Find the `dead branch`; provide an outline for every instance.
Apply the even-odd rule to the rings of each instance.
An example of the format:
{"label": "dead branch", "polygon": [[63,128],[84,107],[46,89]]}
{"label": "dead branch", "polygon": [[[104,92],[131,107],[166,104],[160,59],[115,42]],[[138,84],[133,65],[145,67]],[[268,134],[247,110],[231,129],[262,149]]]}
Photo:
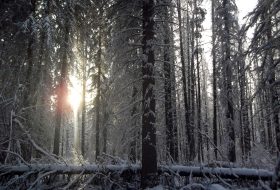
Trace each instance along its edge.
{"label": "dead branch", "polygon": [[51,155],[46,151],[38,145],[37,144],[32,138],[30,134],[25,130],[22,124],[19,120],[15,119],[14,118],[14,122],[18,124],[18,125],[21,129],[22,130],[23,130],[26,135],[28,139],[36,150],[42,154],[48,157],[48,158],[56,163],[61,163],[61,162]]}

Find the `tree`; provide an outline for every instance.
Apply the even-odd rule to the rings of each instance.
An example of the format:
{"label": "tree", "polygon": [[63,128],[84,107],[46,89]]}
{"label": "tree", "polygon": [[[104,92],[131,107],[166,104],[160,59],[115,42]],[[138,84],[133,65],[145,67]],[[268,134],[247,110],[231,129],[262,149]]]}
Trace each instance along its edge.
{"label": "tree", "polygon": [[186,130],[186,134],[188,141],[187,145],[186,146],[187,158],[189,161],[193,160],[195,152],[194,139],[194,134],[191,132],[193,132],[192,127],[190,124],[190,118],[188,101],[187,94],[186,75],[186,70],[184,53],[183,42],[182,28],[181,13],[181,4],[180,0],[177,0],[178,22],[179,20],[179,30],[180,50],[180,56],[182,67],[182,76],[183,88],[184,106],[185,126]]}
{"label": "tree", "polygon": [[156,119],[155,114],[155,107],[156,103],[155,100],[154,87],[155,83],[154,72],[154,65],[155,61],[154,54],[154,24],[155,26],[154,17],[154,7],[155,5],[153,0],[143,0],[143,31],[142,48],[143,54],[142,69],[142,80],[143,78],[142,86],[143,90],[142,94],[143,98],[142,107],[143,111],[142,118],[142,167],[141,186],[142,188],[156,186],[154,185],[158,183],[156,179],[157,175],[157,163],[156,140],[156,132],[155,123]]}
{"label": "tree", "polygon": [[233,102],[232,83],[232,76],[231,59],[230,50],[231,52],[230,45],[230,40],[229,11],[229,1],[227,0],[223,0],[223,5],[224,13],[223,17],[224,21],[225,39],[225,47],[224,45],[225,50],[224,67],[225,83],[226,95],[227,99],[226,104],[226,124],[228,128],[228,137],[229,135],[228,146],[229,150],[228,154],[228,158],[231,162],[235,162],[236,160],[235,145],[235,139],[234,118]]}
{"label": "tree", "polygon": [[171,3],[168,1],[166,1],[164,6],[163,15],[164,13],[163,18],[165,21],[163,28],[164,32],[164,41],[163,39],[164,48],[163,53],[164,61],[163,65],[164,69],[164,81],[165,109],[165,113],[166,131],[167,151],[168,155],[166,155],[171,157],[173,161],[177,162],[178,161],[178,157],[177,136],[177,126],[175,125],[174,110],[173,112],[174,107],[171,103],[176,104],[176,102],[172,102],[172,75],[172,64],[174,64],[174,62],[171,58],[171,50],[172,52],[171,43],[172,42],[170,39],[172,36],[169,22],[170,18],[168,7]]}
{"label": "tree", "polygon": [[[96,149],[96,159],[97,161],[99,154],[100,156],[100,141],[99,137],[100,125],[100,104],[101,86],[101,64],[102,46],[102,41],[101,43],[102,38],[101,36],[102,34],[101,27],[99,28],[98,41],[98,45],[97,60],[98,64],[97,65],[97,87],[96,104],[96,145],[95,143]],[[102,15],[102,13],[99,14]]]}
{"label": "tree", "polygon": [[214,147],[214,151],[215,159],[217,160],[218,156],[217,153],[218,140],[217,135],[217,85],[216,62],[216,40],[215,21],[215,0],[212,0],[211,3],[211,9],[212,27],[212,53],[213,75],[212,73],[213,77],[213,135]]}
{"label": "tree", "polygon": [[232,162],[236,162],[236,152],[235,147],[236,141],[235,132],[235,128],[234,105],[235,100],[234,95],[235,92],[233,86],[237,84],[234,77],[236,72],[236,67],[237,63],[233,59],[234,52],[237,43],[234,37],[237,34],[238,24],[235,18],[237,8],[234,0],[222,0],[215,2],[216,12],[219,13],[215,15],[216,30],[216,34],[218,46],[217,51],[216,50],[218,60],[217,61],[217,67],[220,75],[218,80],[221,91],[220,93],[221,113],[223,115],[222,126],[224,127],[227,134],[227,138],[226,140],[228,153],[228,160]]}
{"label": "tree", "polygon": [[276,9],[280,2],[273,0],[270,1],[262,2],[258,3],[256,8],[252,12],[250,15],[250,22],[246,26],[246,31],[251,27],[256,26],[254,35],[251,41],[248,54],[254,57],[259,58],[260,62],[256,67],[258,72],[259,79],[258,88],[259,95],[261,100],[263,100],[263,105],[269,104],[269,106],[265,108],[266,114],[265,118],[266,122],[267,133],[268,147],[273,147],[273,127],[276,139],[277,152],[279,153],[280,149],[280,135],[279,112],[279,93],[277,89],[278,84],[276,75],[277,77],[278,70],[276,69],[279,62],[277,56],[279,53],[279,44],[273,42],[279,40],[279,33],[277,33],[277,26],[279,26],[279,22],[275,19],[278,13]]}
{"label": "tree", "polygon": [[65,9],[64,22],[65,26],[64,37],[64,42],[62,48],[62,54],[61,61],[62,59],[60,70],[60,75],[57,88],[56,112],[54,140],[53,151],[54,154],[59,155],[60,151],[60,137],[63,115],[65,107],[65,103],[67,99],[67,90],[68,70],[69,66],[68,57],[68,52],[70,48],[70,22],[70,16],[71,6],[69,2],[66,5]]}
{"label": "tree", "polygon": [[83,85],[82,94],[82,113],[81,130],[81,153],[84,158],[85,156],[85,137],[86,119],[86,86],[87,70],[87,66],[86,68],[87,62],[87,49],[86,51],[87,46],[86,45],[87,43],[82,40],[82,44],[84,45],[83,50],[83,57],[82,74],[83,77],[82,82],[82,87]]}
{"label": "tree", "polygon": [[198,160],[199,162],[204,161],[203,146],[203,138],[202,136],[203,132],[201,124],[202,116],[201,95],[200,66],[201,68],[202,62],[202,50],[200,42],[200,38],[202,37],[201,33],[202,29],[202,23],[205,18],[205,12],[199,5],[197,0],[195,0],[194,3],[194,14],[193,19],[195,23],[194,25],[195,29],[194,33],[193,34],[195,42],[196,43],[195,48],[193,54],[195,54],[196,62],[196,77],[197,83],[196,96],[197,94],[196,103],[196,107],[197,114],[196,121],[198,133],[197,141],[198,140],[197,146],[198,152]]}
{"label": "tree", "polygon": [[[237,60],[239,68],[238,70],[239,78],[240,98],[240,112],[241,117],[240,121],[241,133],[241,140],[242,152],[245,159],[248,159],[250,155],[251,147],[251,135],[249,123],[249,104],[247,96],[247,90],[246,75],[245,60],[243,52],[244,52],[242,45],[243,44],[242,37],[239,41],[238,46],[239,54],[237,58],[239,60]],[[245,35],[241,35],[239,36],[243,36]]]}

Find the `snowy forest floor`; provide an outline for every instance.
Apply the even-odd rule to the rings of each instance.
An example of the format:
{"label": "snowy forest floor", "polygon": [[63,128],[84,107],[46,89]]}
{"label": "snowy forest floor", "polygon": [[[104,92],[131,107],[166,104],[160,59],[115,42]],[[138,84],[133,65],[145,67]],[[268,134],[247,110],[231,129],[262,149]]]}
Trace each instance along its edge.
{"label": "snowy forest floor", "polygon": [[[18,166],[4,165],[0,166],[0,189],[87,189],[139,189],[141,177],[140,173],[141,169],[140,165],[131,164],[131,165],[124,164],[120,165],[83,165],[51,164],[27,164]],[[168,166],[158,166],[159,186],[152,189],[238,189],[277,189],[277,183],[279,183],[274,172],[262,169],[209,167],[201,166],[202,167],[175,165]]]}
{"label": "snowy forest floor", "polygon": [[[0,150],[0,152],[5,153],[6,159],[13,162],[6,162],[0,166],[0,189],[140,189],[141,181],[141,165],[137,164],[132,164],[125,160],[108,155],[104,155],[109,158],[94,165],[81,160],[77,157],[75,162],[70,162],[50,153],[38,145],[32,138],[28,131],[18,122],[19,126],[36,152],[41,155],[39,160],[32,159],[28,162],[19,154],[10,150]],[[275,169],[271,170],[241,167],[235,164],[228,162],[214,162],[210,164],[202,164],[198,165],[194,163],[192,165],[158,164],[158,186],[152,189],[277,189],[279,187],[279,177],[280,159]]]}

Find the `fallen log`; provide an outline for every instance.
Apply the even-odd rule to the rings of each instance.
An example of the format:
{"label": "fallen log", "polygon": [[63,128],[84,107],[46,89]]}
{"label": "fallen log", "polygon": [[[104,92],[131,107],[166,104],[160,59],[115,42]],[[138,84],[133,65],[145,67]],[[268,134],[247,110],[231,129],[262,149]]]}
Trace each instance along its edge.
{"label": "fallen log", "polygon": [[83,171],[84,174],[89,174],[107,172],[115,172],[122,173],[126,171],[136,172],[140,170],[140,166],[138,165],[79,165],[73,165],[55,164],[49,165],[51,164],[31,164],[29,165],[24,165],[16,166],[4,165],[0,166],[0,176],[5,172],[11,174],[20,175],[24,173],[32,171],[37,172],[46,172],[55,171],[55,173],[60,174],[79,174]]}
{"label": "fallen log", "polygon": [[[11,175],[21,175],[28,172],[40,173],[49,172],[60,174],[79,174],[83,172],[83,174],[106,173],[108,172],[122,174],[127,173],[140,173],[141,165],[80,165],[82,166],[73,165],[51,164],[53,165],[45,164],[31,164],[29,165],[24,165],[16,166],[4,165],[0,166],[0,176]],[[183,176],[200,177],[206,177],[211,178],[216,177],[230,179],[253,180],[257,180],[272,181],[273,176],[273,172],[266,170],[262,169],[240,168],[227,168],[217,167],[213,168],[209,167],[200,167],[190,166],[174,165],[168,166],[160,165],[158,169],[159,174],[167,173],[172,174]]]}
{"label": "fallen log", "polygon": [[200,177],[206,177],[210,178],[217,177],[229,179],[258,180],[264,180],[271,181],[273,176],[273,172],[266,170],[262,169],[240,168],[236,168],[208,167],[202,167],[188,166],[174,165],[172,166],[160,166],[159,171],[164,172],[170,172],[175,173],[181,176],[185,176]]}

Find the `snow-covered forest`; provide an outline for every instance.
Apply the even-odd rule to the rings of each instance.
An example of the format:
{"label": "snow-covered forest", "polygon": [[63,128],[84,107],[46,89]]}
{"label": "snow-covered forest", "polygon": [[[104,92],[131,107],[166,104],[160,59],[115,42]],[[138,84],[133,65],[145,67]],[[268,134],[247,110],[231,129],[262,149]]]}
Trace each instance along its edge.
{"label": "snow-covered forest", "polygon": [[280,0],[255,0],[250,10],[244,18],[240,18],[239,9],[242,9],[242,3],[237,4],[234,0],[0,0],[0,189],[204,189],[280,189],[280,20]]}

